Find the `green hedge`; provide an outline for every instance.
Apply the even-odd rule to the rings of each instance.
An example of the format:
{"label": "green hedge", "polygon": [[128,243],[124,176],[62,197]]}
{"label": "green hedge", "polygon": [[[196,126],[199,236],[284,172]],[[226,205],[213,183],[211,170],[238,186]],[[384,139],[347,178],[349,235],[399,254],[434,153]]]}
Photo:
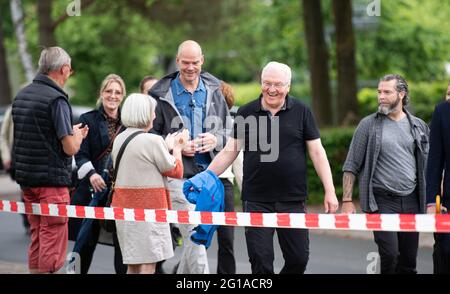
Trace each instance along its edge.
{"label": "green hedge", "polygon": [[[331,166],[336,193],[340,200],[342,196],[342,166],[345,160],[355,127],[347,128],[335,128],[322,130],[321,135],[322,143],[326,151]],[[409,83],[410,95],[410,108],[413,113],[429,124],[435,105],[443,100],[449,82],[443,81],[438,81],[434,82]],[[377,92],[376,88],[364,88],[359,91],[358,96],[361,117],[371,114],[377,110]],[[309,203],[323,203],[323,188],[320,180],[315,171],[311,161],[308,159],[308,179]],[[355,185],[353,197],[358,199],[358,192],[357,185]]]}
{"label": "green hedge", "polygon": [[[350,127],[346,128],[333,128],[321,130],[321,139],[329,160],[332,171],[333,179],[338,199],[342,198],[342,166],[345,160],[355,127]],[[410,110],[417,116],[421,118],[429,124],[435,105],[444,99],[445,92],[447,88],[448,82],[444,81],[431,82],[409,83],[410,95]],[[307,169],[309,199],[307,203],[316,204],[322,204],[324,192],[320,179],[317,175],[310,159],[308,161],[308,171]],[[376,111],[378,105],[376,88],[363,88],[358,93],[359,109],[361,118]],[[240,106],[256,98],[260,93],[260,87],[259,83],[249,83],[247,84],[235,84],[233,85],[237,99],[236,100],[236,105]],[[291,89],[292,95],[299,98],[308,104],[310,104],[309,94],[308,86],[297,85],[293,85]],[[353,198],[358,198],[358,189],[356,183],[353,194]],[[237,193],[237,197],[241,196]]]}
{"label": "green hedge", "polygon": [[[350,145],[355,128],[353,127],[346,128],[334,128],[321,130],[321,140],[326,152],[332,170],[333,180],[338,198],[340,200],[342,196],[342,167],[346,158],[349,146]],[[316,204],[323,203],[323,199],[324,193],[323,186],[316,172],[310,159],[308,159],[308,164],[307,177],[309,198],[308,199],[308,203]],[[355,185],[354,194],[354,198],[358,198],[358,190]]]}
{"label": "green hedge", "polygon": [[[444,99],[445,92],[449,81],[436,81],[434,82],[429,82],[409,83],[410,95],[410,110],[416,115],[428,123],[431,121],[431,116],[434,109],[435,105]],[[377,88],[363,88],[358,92],[359,112],[361,118],[376,111],[378,106],[377,97]],[[254,83],[234,84],[232,85],[235,91],[236,99],[235,105],[239,106],[243,105],[253,100],[258,97],[261,91],[260,84],[255,82]],[[304,102],[309,106],[311,102],[309,85],[302,83],[292,84],[290,93]]]}
{"label": "green hedge", "polygon": [[[340,201],[342,194],[342,167],[346,157],[347,153],[355,128],[350,127],[348,128],[340,128],[326,129],[321,131],[321,137],[322,143],[327,153],[328,158],[332,170],[333,180],[338,198]],[[308,168],[307,172],[308,192],[309,193],[308,200],[308,204],[319,204],[323,203],[323,198],[324,194],[322,185],[320,179],[316,173],[312,163],[310,159],[308,159]],[[236,184],[234,189],[235,197],[235,205],[236,211],[241,211],[241,205],[240,194]],[[354,198],[358,198],[358,188],[355,186],[354,193]]]}

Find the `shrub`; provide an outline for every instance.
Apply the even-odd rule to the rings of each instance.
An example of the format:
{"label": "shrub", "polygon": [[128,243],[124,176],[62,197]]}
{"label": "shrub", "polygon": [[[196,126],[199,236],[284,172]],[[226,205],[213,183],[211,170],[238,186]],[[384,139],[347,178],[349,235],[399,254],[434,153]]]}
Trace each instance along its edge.
{"label": "shrub", "polygon": [[[355,128],[353,127],[349,127],[347,128],[339,128],[325,129],[321,131],[321,140],[327,154],[331,169],[337,197],[341,199],[343,190],[342,187],[342,167],[345,161]],[[308,159],[307,175],[308,189],[308,203],[316,204],[323,203],[324,192],[322,183],[315,170],[311,160]],[[354,200],[358,198],[358,193],[357,184],[355,184],[353,195]]]}

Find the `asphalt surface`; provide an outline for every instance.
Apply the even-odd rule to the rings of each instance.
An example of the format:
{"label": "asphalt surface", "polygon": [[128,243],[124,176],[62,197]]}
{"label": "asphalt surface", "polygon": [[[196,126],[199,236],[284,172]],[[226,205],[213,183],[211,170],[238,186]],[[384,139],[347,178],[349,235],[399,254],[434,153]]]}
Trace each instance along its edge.
{"label": "asphalt surface", "polygon": [[[377,249],[373,241],[371,232],[345,231],[310,230],[310,257],[306,273],[313,274],[363,274],[376,272],[379,268],[379,263],[374,267],[374,259]],[[0,274],[13,273],[28,273],[27,266],[27,250],[29,239],[25,232],[20,215],[0,212]],[[89,274],[113,274],[113,247],[98,244],[90,270]],[[235,231],[235,252],[237,272],[241,274],[251,273],[247,252],[244,234],[244,228],[238,226]],[[421,239],[421,247],[419,251],[417,268],[419,273],[432,273],[432,239],[431,234],[422,234]],[[0,174],[0,199],[13,200],[18,201],[18,187],[5,176]],[[216,237],[208,251],[208,258],[211,273],[215,273],[217,265],[217,248]],[[283,266],[282,254],[275,235],[274,240],[275,256],[274,267],[277,274]],[[181,252],[181,248],[176,248],[175,257],[165,262],[164,267],[165,271],[170,273],[177,262]],[[73,247],[73,242],[69,241],[68,254]],[[314,208],[308,210],[313,213]]]}

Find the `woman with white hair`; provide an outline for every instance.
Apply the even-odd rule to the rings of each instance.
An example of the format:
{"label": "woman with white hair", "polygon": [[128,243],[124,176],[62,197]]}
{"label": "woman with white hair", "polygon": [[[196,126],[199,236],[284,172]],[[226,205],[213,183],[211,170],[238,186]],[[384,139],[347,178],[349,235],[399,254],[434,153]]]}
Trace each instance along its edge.
{"label": "woman with white hair", "polygon": [[[142,94],[132,94],[125,100],[122,110],[122,123],[127,129],[117,136],[113,146],[112,155],[117,174],[111,207],[150,209],[171,209],[171,204],[166,177],[177,178],[183,178],[183,168],[181,152],[189,137],[187,129],[175,134],[171,134],[166,137],[166,141],[160,136],[147,132],[152,128],[155,115],[156,101],[148,95]],[[173,251],[169,223],[130,222],[126,221],[116,221],[117,233],[124,263],[128,265],[128,274],[154,274],[156,262],[173,257]],[[126,147],[118,167],[116,165],[119,151],[128,137],[139,131],[144,132],[133,138]],[[172,156],[168,150],[172,149]]]}

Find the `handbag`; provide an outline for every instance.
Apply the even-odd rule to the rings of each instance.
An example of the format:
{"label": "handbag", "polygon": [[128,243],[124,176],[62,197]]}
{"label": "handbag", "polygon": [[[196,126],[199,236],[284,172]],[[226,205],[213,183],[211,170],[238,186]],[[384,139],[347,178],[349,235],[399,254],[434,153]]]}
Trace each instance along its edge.
{"label": "handbag", "polygon": [[[122,157],[126,147],[133,138],[140,134],[144,133],[146,132],[141,131],[137,131],[129,136],[124,142],[119,151],[117,157],[111,177],[111,187],[108,194],[105,207],[110,207],[111,203],[112,203],[116,179],[120,163],[120,161]],[[104,230],[108,232],[115,233],[116,229],[115,220],[108,220],[104,219],[106,220],[99,220],[100,225]]]}

